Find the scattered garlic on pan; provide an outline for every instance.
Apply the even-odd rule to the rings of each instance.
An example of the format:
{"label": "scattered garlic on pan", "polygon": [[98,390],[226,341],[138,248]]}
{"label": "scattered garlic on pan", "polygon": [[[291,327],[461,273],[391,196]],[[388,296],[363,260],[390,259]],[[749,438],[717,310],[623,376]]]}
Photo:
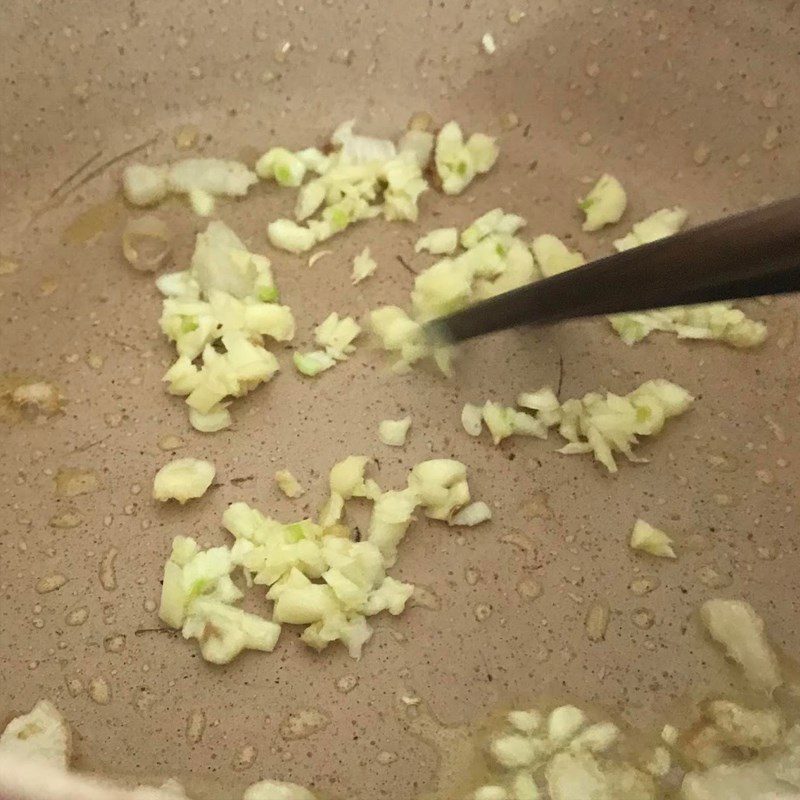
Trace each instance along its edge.
{"label": "scattered garlic on pan", "polygon": [[629,544],[631,548],[662,558],[677,558],[672,546],[673,542],[667,534],[641,519],[637,519],[632,530]]}
{"label": "scattered garlic on pan", "polygon": [[[718,302],[701,305],[688,306],[612,315],[609,319],[614,329],[626,344],[631,345],[644,339],[653,331],[671,332],[682,338],[701,340],[717,340],[738,348],[756,347],[765,340],[767,333],[766,327],[763,323],[749,319],[744,313],[728,302]],[[618,252],[650,243],[674,234],[682,227],[688,215],[684,208],[661,209],[634,225],[630,233],[613,243]]]}
{"label": "scattered garlic on pan", "polygon": [[263,346],[265,335],[279,342],[293,339],[295,327],[290,308],[277,304],[278,296],[268,258],[249,252],[234,231],[220,221],[213,221],[198,235],[189,270],[159,276],[155,283],[164,296],[160,326],[165,335],[175,343],[179,357],[163,377],[170,393],[185,397],[190,410],[190,422],[201,432],[217,432],[232,423],[227,398],[240,397],[272,378],[279,368],[277,358]]}
{"label": "scattered garlic on pan", "polygon": [[258,181],[258,176],[240,162],[209,158],[205,159],[186,159],[169,165],[149,166],[138,164],[129,165],[123,172],[122,180],[125,197],[134,206],[148,206],[158,203],[171,193],[190,195],[193,204],[199,201],[207,215],[213,210],[214,198],[220,196],[241,197],[247,194],[249,187]]}
{"label": "scattered garlic on pan", "polygon": [[[385,611],[394,615],[402,613],[415,587],[385,574],[395,562],[399,545],[413,520],[416,508],[422,506],[429,517],[449,521],[470,500],[464,464],[447,459],[419,463],[411,472],[406,489],[383,492],[373,480],[364,477],[367,457],[351,456],[333,466],[329,478],[331,497],[316,522],[309,519],[287,524],[271,519],[242,502],[234,503],[223,513],[223,524],[236,540],[231,548],[218,547],[201,550],[193,539],[177,536],[164,572],[159,616],[168,626],[182,630],[184,638],[197,638],[204,658],[215,663],[227,663],[244,649],[273,650],[283,624],[305,625],[301,640],[318,651],[339,640],[356,659],[373,632],[366,618]],[[237,568],[244,570],[247,586],[267,586],[266,599],[272,602],[272,621],[243,611],[235,604],[243,597],[230,575]],[[356,542],[350,529],[340,522],[346,500],[357,496],[374,501],[366,538]]]}
{"label": "scattered garlic on pan", "polygon": [[175,459],[161,467],[156,474],[153,484],[153,496],[155,500],[164,501],[174,499],[183,504],[189,500],[201,497],[207,490],[213,481],[216,473],[215,467],[210,462],[192,458]]}
{"label": "scattered garlic on pan", "polygon": [[[517,403],[527,411],[519,411],[488,400],[482,410],[482,417],[496,445],[507,437],[518,434],[547,439],[549,428],[557,426],[560,435],[569,442],[558,451],[565,454],[590,453],[611,472],[618,471],[613,452],[621,452],[633,461],[637,460],[632,449],[640,437],[659,433],[667,419],[685,412],[694,400],[683,388],[662,379],[645,382],[627,395],[589,393],[581,399],[570,399],[561,404],[550,388],[546,387],[534,393],[520,393]],[[472,412],[466,412],[471,426],[467,431],[477,430],[469,416]],[[466,425],[462,410],[462,424]]]}
{"label": "scattered garlic on pan", "polygon": [[472,792],[471,798],[505,798],[509,800],[543,800],[544,796],[556,800],[655,800],[658,791],[652,776],[625,761],[616,747],[623,738],[622,731],[612,722],[603,720],[590,723],[585,713],[575,706],[567,705],[553,709],[547,717],[547,723],[543,726],[543,715],[537,710],[511,711],[505,719],[511,729],[501,730],[489,740],[488,750],[494,765],[487,783]]}

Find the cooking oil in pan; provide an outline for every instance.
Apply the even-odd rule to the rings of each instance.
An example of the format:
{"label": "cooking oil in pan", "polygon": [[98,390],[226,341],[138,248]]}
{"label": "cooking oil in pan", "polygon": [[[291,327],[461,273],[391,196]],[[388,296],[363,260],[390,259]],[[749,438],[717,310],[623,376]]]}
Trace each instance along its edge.
{"label": "cooking oil in pan", "polygon": [[102,233],[112,230],[125,219],[126,209],[122,195],[118,193],[107,200],[90,207],[75,218],[62,233],[61,240],[63,244],[83,244],[89,242]]}

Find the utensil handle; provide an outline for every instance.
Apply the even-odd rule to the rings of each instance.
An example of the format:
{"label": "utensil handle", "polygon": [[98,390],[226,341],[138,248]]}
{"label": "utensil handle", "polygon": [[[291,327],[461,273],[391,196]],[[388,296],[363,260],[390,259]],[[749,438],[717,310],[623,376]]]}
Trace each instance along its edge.
{"label": "utensil handle", "polygon": [[800,291],[800,195],[751,211],[746,212],[606,257],[561,274],[505,293],[430,323],[429,329],[433,336],[455,342],[515,326],[553,323],[560,320],[789,292]]}

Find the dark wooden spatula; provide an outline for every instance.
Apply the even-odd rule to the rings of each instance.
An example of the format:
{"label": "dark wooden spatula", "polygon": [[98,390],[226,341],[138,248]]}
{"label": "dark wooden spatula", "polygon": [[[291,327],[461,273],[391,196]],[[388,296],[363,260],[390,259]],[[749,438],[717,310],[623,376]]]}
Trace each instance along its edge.
{"label": "dark wooden spatula", "polygon": [[792,198],[704,225],[655,242],[602,258],[570,271],[515,289],[428,323],[425,329],[433,339],[453,343],[492,332],[523,325],[543,325],[567,319],[727,300],[800,291],[800,196]]}

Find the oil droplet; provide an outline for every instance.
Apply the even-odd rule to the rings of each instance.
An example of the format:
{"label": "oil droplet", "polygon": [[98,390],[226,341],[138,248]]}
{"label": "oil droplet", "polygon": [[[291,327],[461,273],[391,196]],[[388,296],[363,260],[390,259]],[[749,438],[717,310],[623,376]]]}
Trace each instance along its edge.
{"label": "oil droplet", "polygon": [[0,276],[9,275],[15,273],[19,268],[19,264],[9,259],[4,257],[0,257]]}
{"label": "oil droplet", "polygon": [[287,716],[280,725],[279,732],[282,737],[287,740],[294,740],[308,738],[329,725],[329,716],[316,709],[304,709]]}
{"label": "oil droplet", "polygon": [[52,516],[48,522],[48,526],[60,529],[72,529],[77,527],[81,524],[82,519],[77,513],[71,512],[65,512],[63,513]]}
{"label": "oil droplet", "polygon": [[239,751],[232,764],[233,768],[238,771],[243,771],[249,769],[254,763],[257,753],[256,748],[250,745],[247,745]]}
{"label": "oil droplet", "polygon": [[111,698],[111,690],[106,680],[101,677],[95,677],[90,680],[89,685],[88,692],[91,699],[98,704],[105,705],[109,703]]}
{"label": "oil droplet", "polygon": [[352,674],[348,674],[343,676],[336,681],[336,686],[337,690],[343,693],[348,693],[356,687],[358,683],[358,679],[356,675]]}
{"label": "oil droplet", "polygon": [[36,591],[41,594],[48,593],[60,589],[66,582],[66,577],[62,574],[58,573],[41,578],[36,585]]}
{"label": "oil droplet", "polygon": [[175,133],[174,142],[178,149],[184,150],[191,149],[197,142],[199,135],[199,130],[196,125],[189,124],[181,126]]}
{"label": "oil droplet", "polygon": [[704,165],[709,159],[711,151],[710,147],[704,143],[698,144],[693,153],[693,161],[699,166]]}
{"label": "oil droplet", "polygon": [[598,642],[604,640],[609,622],[610,616],[610,610],[608,604],[601,602],[594,602],[587,611],[585,619],[585,625],[587,636],[591,642]]}
{"label": "oil droplet", "polygon": [[539,491],[532,494],[530,499],[524,503],[522,510],[528,517],[536,519],[550,519],[554,516],[549,505],[549,496],[544,492]]}
{"label": "oil droplet", "polygon": [[414,607],[420,607],[432,610],[438,610],[441,606],[440,598],[430,588],[420,585],[415,585],[410,604]]}
{"label": "oil droplet", "polygon": [[118,634],[104,638],[104,648],[107,652],[114,653],[120,653],[126,648],[126,635]]}
{"label": "oil droplet", "polygon": [[655,617],[652,611],[646,608],[639,608],[634,611],[632,615],[632,620],[634,624],[637,627],[645,630],[651,628],[655,622]]}
{"label": "oil droplet", "polygon": [[633,594],[640,596],[644,596],[659,587],[661,581],[656,577],[643,576],[633,580],[629,587]]}
{"label": "oil droplet", "polygon": [[205,712],[198,710],[191,712],[187,720],[186,731],[186,736],[189,742],[193,744],[199,743],[203,736],[206,724]]}
{"label": "oil droplet", "polygon": [[524,578],[517,583],[516,590],[521,597],[531,601],[536,599],[542,595],[543,590],[541,584],[536,580],[529,578]]}
{"label": "oil droplet", "polygon": [[89,614],[88,608],[84,606],[73,610],[66,615],[66,624],[72,626],[79,626],[83,624],[87,621]]}
{"label": "oil droplet", "polygon": [[180,437],[176,435],[163,435],[158,442],[158,446],[161,450],[170,451],[180,448],[184,443]]}
{"label": "oil droplet", "polygon": [[732,583],[732,579],[728,576],[721,573],[714,567],[710,565],[703,565],[697,572],[697,576],[701,583],[709,588],[717,589],[727,587]]}
{"label": "oil droplet", "polygon": [[438,753],[438,765],[435,786],[432,796],[451,797],[453,787],[462,783],[465,775],[469,774],[475,763],[475,755],[473,741],[473,733],[468,726],[447,726],[437,720],[424,703],[416,707],[417,713],[407,720],[408,730],[413,735],[436,749]]}
{"label": "oil droplet", "polygon": [[480,580],[481,576],[479,570],[472,568],[467,568],[465,571],[465,579],[468,585],[473,586],[477,584]]}
{"label": "oil droplet", "polygon": [[502,543],[509,544],[520,549],[522,551],[527,553],[535,548],[535,544],[531,536],[518,531],[513,531],[502,536],[500,540]]}
{"label": "oil droplet", "polygon": [[509,131],[519,126],[520,122],[518,115],[515,112],[511,111],[502,115],[500,119],[500,123],[503,130]]}
{"label": "oil droplet", "polygon": [[55,477],[56,489],[56,493],[61,496],[68,497],[72,497],[90,493],[96,491],[99,485],[98,479],[96,474],[93,470],[89,470],[66,468],[59,469]]}
{"label": "oil droplet", "polygon": [[81,244],[86,243],[100,234],[116,227],[123,219],[125,215],[125,207],[121,196],[117,195],[108,200],[92,206],[78,216],[64,231],[61,238],[62,244]]}
{"label": "oil droplet", "polygon": [[115,560],[118,554],[117,549],[112,547],[107,551],[102,560],[100,565],[99,576],[102,587],[108,591],[116,590],[117,584],[115,569]]}
{"label": "oil droplet", "polygon": [[154,694],[145,688],[143,686],[139,691],[135,692],[134,699],[134,704],[138,711],[145,713],[149,711],[156,702],[156,698]]}

